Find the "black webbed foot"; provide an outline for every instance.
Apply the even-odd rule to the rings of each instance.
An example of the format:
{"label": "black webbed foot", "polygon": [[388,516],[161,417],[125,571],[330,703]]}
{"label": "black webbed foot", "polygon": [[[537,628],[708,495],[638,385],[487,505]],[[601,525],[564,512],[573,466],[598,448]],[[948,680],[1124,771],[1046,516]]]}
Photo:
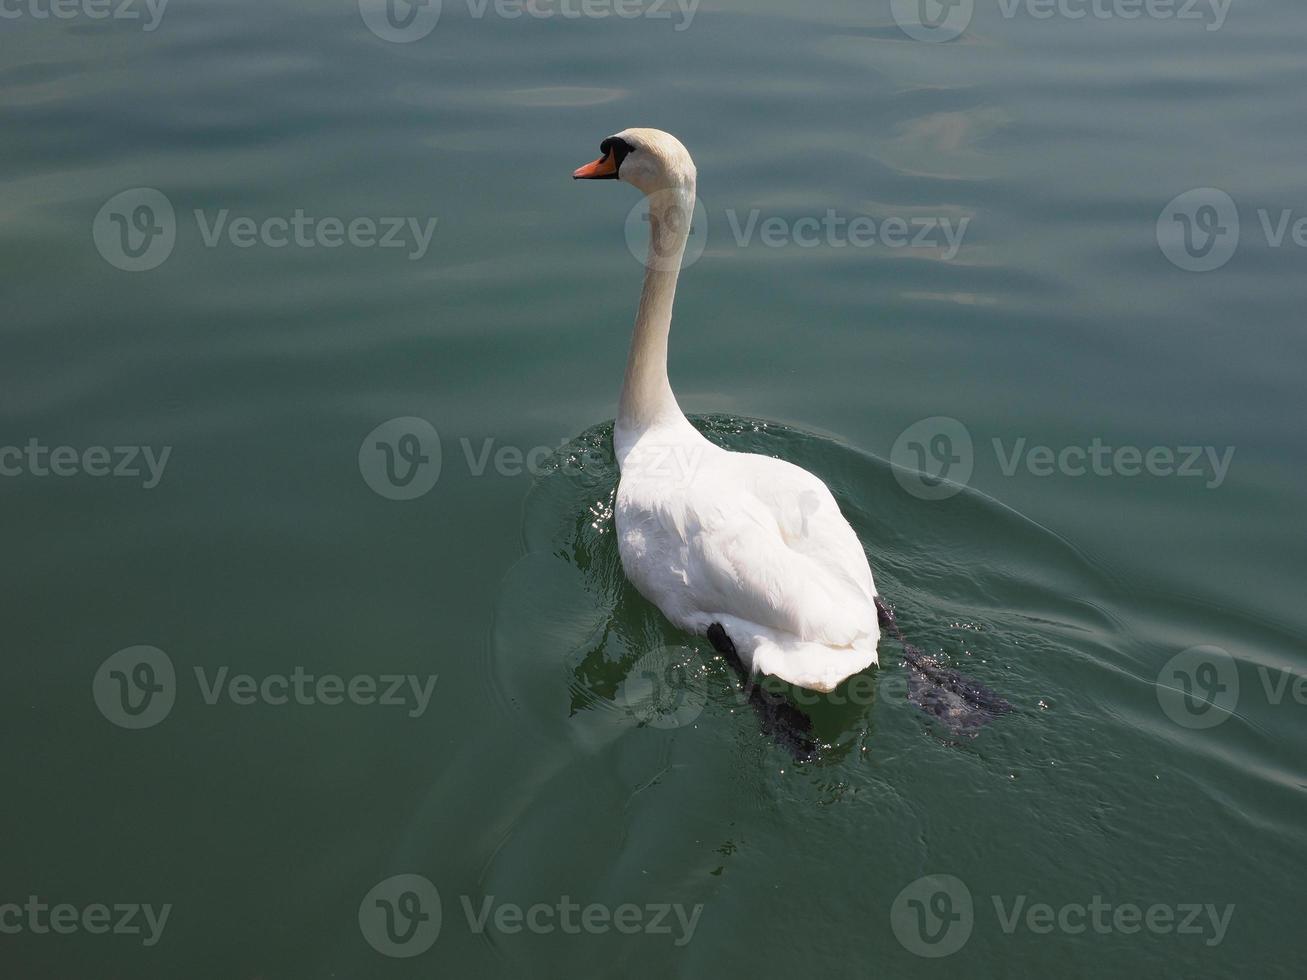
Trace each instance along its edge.
{"label": "black webbed foot", "polygon": [[878,615],[878,620],[880,627],[888,630],[898,638],[901,638],[892,608],[887,605],[881,597],[875,596],[874,602]]}
{"label": "black webbed foot", "polygon": [[729,659],[733,665],[741,664],[734,644],[720,623],[713,623],[708,627],[707,637],[716,651]]}
{"label": "black webbed foot", "polygon": [[874,599],[881,627],[902,644],[904,663],[909,672],[908,697],[918,708],[940,719],[955,731],[973,731],[999,715],[1013,711],[1013,706],[986,686],[942,665],[933,657],[906,641],[891,608],[878,596]]}

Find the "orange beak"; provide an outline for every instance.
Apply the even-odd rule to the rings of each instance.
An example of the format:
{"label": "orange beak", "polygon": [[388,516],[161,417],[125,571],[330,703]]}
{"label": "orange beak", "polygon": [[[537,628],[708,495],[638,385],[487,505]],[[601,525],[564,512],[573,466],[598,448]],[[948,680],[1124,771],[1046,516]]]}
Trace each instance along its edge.
{"label": "orange beak", "polygon": [[573,172],[573,179],[617,179],[618,167],[612,153],[579,168]]}

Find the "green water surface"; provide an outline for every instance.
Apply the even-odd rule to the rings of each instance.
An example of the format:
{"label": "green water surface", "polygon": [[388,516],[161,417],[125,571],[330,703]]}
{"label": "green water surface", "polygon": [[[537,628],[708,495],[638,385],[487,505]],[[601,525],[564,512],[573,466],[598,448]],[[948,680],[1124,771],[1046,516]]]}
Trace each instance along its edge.
{"label": "green water surface", "polygon": [[[0,734],[0,974],[7,978],[742,977],[1293,977],[1300,971],[1307,712],[1302,478],[1307,248],[1303,247],[1307,10],[1292,0],[1203,1],[1187,17],[1133,16],[1130,2],[1053,6],[975,0],[959,37],[914,40],[899,0],[705,0],[691,8],[627,2],[630,18],[542,0],[527,10],[462,0],[392,10],[411,36],[387,40],[379,3],[344,0],[172,0],[153,27],[142,0],[136,21],[26,0],[0,8],[0,530]],[[611,532],[611,427],[642,270],[627,244],[644,232],[629,185],[570,181],[604,136],[636,124],[674,131],[696,156],[703,209],[679,295],[669,368],[680,402],[721,445],[790,458],[828,480],[911,640],[1008,699],[1016,709],[974,735],[956,736],[909,703],[897,642],[852,692],[808,706],[826,752],[801,765],[768,738],[707,642],[677,633],[623,581]],[[669,677],[682,687],[671,713],[636,703]],[[872,219],[875,236],[851,241],[854,220]],[[152,910],[121,926],[117,905]]]}

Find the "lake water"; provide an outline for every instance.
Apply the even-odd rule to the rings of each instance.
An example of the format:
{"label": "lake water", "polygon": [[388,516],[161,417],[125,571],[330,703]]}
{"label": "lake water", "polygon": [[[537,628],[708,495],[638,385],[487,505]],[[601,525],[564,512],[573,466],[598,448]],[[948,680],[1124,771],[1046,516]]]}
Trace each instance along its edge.
{"label": "lake water", "polygon": [[[383,5],[352,0],[177,0],[165,5],[17,0],[0,8],[0,245],[5,273],[0,345],[4,632],[0,971],[10,978],[572,976],[1296,976],[1305,835],[1303,408],[1307,10],[1291,0],[847,2],[591,0]],[[880,668],[805,707],[822,751],[802,762],[774,740],[707,642],[677,633],[623,581],[612,537],[610,432],[640,280],[638,195],[629,185],[570,181],[606,135],[636,124],[674,131],[697,158],[702,209],[672,331],[671,377],[681,402],[719,444],[791,458],[828,480],[909,640],[1007,699],[1016,709],[975,731],[956,731],[914,706],[899,643],[883,639]]]}

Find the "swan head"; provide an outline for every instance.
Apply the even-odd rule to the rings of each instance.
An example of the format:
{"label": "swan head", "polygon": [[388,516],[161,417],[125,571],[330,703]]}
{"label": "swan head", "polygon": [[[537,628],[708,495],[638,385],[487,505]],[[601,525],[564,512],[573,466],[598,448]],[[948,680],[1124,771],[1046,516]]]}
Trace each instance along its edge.
{"label": "swan head", "polygon": [[693,189],[696,178],[696,168],[687,150],[677,138],[663,131],[645,128],[630,128],[604,139],[600,145],[601,155],[599,159],[576,170],[573,175],[574,179],[621,180],[634,186],[647,195],[669,189]]}

